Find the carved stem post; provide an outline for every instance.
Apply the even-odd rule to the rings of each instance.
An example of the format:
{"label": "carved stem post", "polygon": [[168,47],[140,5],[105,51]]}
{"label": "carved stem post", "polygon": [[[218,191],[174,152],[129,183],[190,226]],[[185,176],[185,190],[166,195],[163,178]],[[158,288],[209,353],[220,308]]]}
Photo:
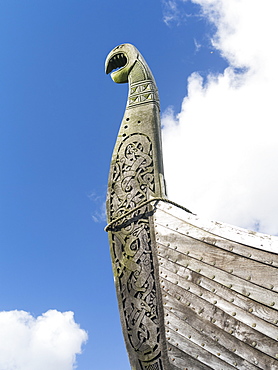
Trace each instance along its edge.
{"label": "carved stem post", "polygon": [[[111,74],[114,81],[120,83],[129,81],[129,92],[126,110],[122,122],[113,154],[109,177],[107,201],[107,217],[110,222],[141,204],[152,197],[160,197],[165,196],[163,174],[160,129],[159,100],[155,81],[149,68],[141,55],[136,48],[128,44],[117,46],[108,56],[106,62],[106,70],[108,74],[115,68],[121,68]],[[110,248],[122,326],[126,344],[132,368],[138,370],[161,370],[170,369],[166,354],[163,318],[163,311],[157,273],[157,258],[153,247],[155,240],[155,235],[153,225],[153,207],[149,204],[143,206],[114,224],[109,231]]]}

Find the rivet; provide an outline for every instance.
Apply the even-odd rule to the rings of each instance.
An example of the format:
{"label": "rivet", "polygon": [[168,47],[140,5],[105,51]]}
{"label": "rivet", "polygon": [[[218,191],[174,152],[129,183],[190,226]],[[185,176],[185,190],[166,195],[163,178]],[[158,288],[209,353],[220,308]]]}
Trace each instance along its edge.
{"label": "rivet", "polygon": [[275,304],[275,302],[271,302],[270,306],[274,306]]}
{"label": "rivet", "polygon": [[178,230],[178,228],[175,229]]}
{"label": "rivet", "polygon": [[237,366],[237,362],[233,362],[233,365],[236,366]]}
{"label": "rivet", "polygon": [[275,357],[278,358],[278,354],[276,354]]}
{"label": "rivet", "polygon": [[201,314],[204,310],[202,307],[198,312],[198,314]]}
{"label": "rivet", "polygon": [[270,289],[273,289],[275,287],[272,285],[270,285]]}
{"label": "rivet", "polygon": [[187,302],[187,306],[190,306],[191,303],[189,302]]}
{"label": "rivet", "polygon": [[233,269],[229,269],[231,270],[228,272],[233,273]]}
{"label": "rivet", "polygon": [[215,292],[215,288],[214,289],[213,287],[212,292]]}
{"label": "rivet", "polygon": [[188,256],[190,252],[188,251],[186,251],[186,253]]}
{"label": "rivet", "polygon": [[200,298],[203,294],[201,291],[199,294]]}
{"label": "rivet", "polygon": [[251,280],[251,276],[249,276],[248,275],[247,280]]}
{"label": "rivet", "polygon": [[167,324],[169,324],[169,321],[167,321]]}
{"label": "rivet", "polygon": [[204,260],[203,259],[203,257],[200,257],[200,261]]}
{"label": "rivet", "polygon": [[178,284],[178,281],[176,281],[176,284]]}
{"label": "rivet", "polygon": [[177,249],[177,246],[175,246],[174,249]]}
{"label": "rivet", "polygon": [[250,258],[252,256],[249,252],[248,257]]}
{"label": "rivet", "polygon": [[235,332],[232,330],[230,330],[229,333],[232,334]]}
{"label": "rivet", "polygon": [[176,346],[179,346],[179,343],[176,343]]}
{"label": "rivet", "polygon": [[251,308],[248,310],[251,314],[253,311],[253,309]]}
{"label": "rivet", "polygon": [[215,323],[216,321],[216,319],[212,319],[212,323]]}
{"label": "rivet", "polygon": [[201,280],[199,280],[196,282],[200,285],[201,284]]}
{"label": "rivet", "polygon": [[176,331],[178,331],[178,328],[176,328]]}
{"label": "rivet", "polygon": [[221,355],[218,351],[217,355],[220,356]]}
{"label": "rivet", "polygon": [[172,361],[175,361],[175,358],[173,358]]}
{"label": "rivet", "polygon": [[189,285],[186,289],[189,291],[190,290],[190,286]]}
{"label": "rivet", "polygon": [[277,324],[278,322],[277,318],[276,320],[273,321],[274,324]]}
{"label": "rivet", "polygon": [[236,352],[236,348],[233,348],[232,351],[235,352]]}
{"label": "rivet", "polygon": [[188,279],[190,277],[188,275],[184,278]]}
{"label": "rivet", "polygon": [[252,346],[254,347],[258,344],[256,342],[252,342]]}
{"label": "rivet", "polygon": [[236,316],[236,312],[234,312],[233,311],[232,316]]}
{"label": "rivet", "polygon": [[232,251],[233,249],[233,247],[229,247],[229,250]]}
{"label": "rivet", "polygon": [[197,269],[196,272],[199,272],[197,273],[201,272],[201,269]]}
{"label": "rivet", "polygon": [[214,299],[213,304],[217,304],[217,301],[215,300]]}
{"label": "rivet", "polygon": [[215,275],[214,275],[210,278],[213,279],[215,278]]}
{"label": "rivet", "polygon": [[252,327],[256,327],[256,323],[254,323],[253,322]]}
{"label": "rivet", "polygon": [[232,284],[230,284],[229,283],[228,288],[232,288]]}
{"label": "rivet", "polygon": [[214,260],[212,264],[214,267],[216,264],[216,262]]}
{"label": "rivet", "polygon": [[173,349],[170,347],[167,349],[170,351]]}
{"label": "rivet", "polygon": [[191,339],[191,335],[188,335],[188,338]]}
{"label": "rivet", "polygon": [[204,347],[206,345],[203,343],[200,345]]}
{"label": "rivet", "polygon": [[168,333],[169,332],[169,328],[166,332]]}
{"label": "rivet", "polygon": [[176,298],[179,300],[182,298],[180,296]]}

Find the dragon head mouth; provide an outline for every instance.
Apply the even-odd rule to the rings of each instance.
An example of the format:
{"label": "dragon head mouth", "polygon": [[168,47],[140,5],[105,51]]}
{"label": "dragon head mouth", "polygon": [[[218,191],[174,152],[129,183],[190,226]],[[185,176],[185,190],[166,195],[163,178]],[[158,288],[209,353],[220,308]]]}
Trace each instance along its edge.
{"label": "dragon head mouth", "polygon": [[128,83],[128,76],[135,63],[138,58],[139,53],[137,49],[133,45],[129,44],[122,44],[113,49],[108,55],[105,62],[105,70],[106,74],[111,73],[111,77],[115,83]]}

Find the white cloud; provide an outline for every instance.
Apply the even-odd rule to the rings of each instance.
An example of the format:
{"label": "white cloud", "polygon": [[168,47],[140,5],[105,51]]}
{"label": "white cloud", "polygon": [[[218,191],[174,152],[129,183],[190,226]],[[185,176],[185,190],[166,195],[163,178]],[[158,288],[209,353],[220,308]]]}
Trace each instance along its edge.
{"label": "white cloud", "polygon": [[102,195],[97,195],[95,192],[91,192],[88,196],[89,198],[94,204],[95,209],[92,212],[92,218],[95,223],[104,222],[106,222],[107,219],[106,214],[106,202],[105,197],[102,193]]}
{"label": "white cloud", "polygon": [[76,354],[80,354],[82,345],[87,341],[87,333],[78,326],[75,322],[72,312],[59,312],[55,310],[50,310],[35,319],[31,314],[24,311],[13,310],[0,312],[0,370],[72,370],[75,364]]}
{"label": "white cloud", "polygon": [[278,198],[277,194],[278,182],[278,136],[277,132],[278,116],[275,98],[277,93],[278,77],[278,54],[276,50],[276,38],[278,27],[275,17],[277,4],[275,0],[269,0],[263,8],[260,3],[247,0],[191,0],[201,6],[203,14],[217,27],[212,43],[229,62],[229,66],[223,74],[209,75],[206,84],[198,73],[193,73],[188,80],[188,94],[183,101],[181,111],[177,116],[169,109],[164,113],[162,122],[165,127],[163,133],[165,172],[168,188],[169,198],[177,201],[202,216],[222,221],[272,234],[278,234]]}

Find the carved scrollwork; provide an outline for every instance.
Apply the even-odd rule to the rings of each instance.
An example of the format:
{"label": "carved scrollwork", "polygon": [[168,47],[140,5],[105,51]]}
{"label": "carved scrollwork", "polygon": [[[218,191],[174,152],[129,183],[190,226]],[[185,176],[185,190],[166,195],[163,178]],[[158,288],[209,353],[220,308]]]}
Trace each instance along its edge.
{"label": "carved scrollwork", "polygon": [[[157,292],[155,282],[153,257],[151,251],[151,239],[149,221],[149,206],[145,205],[126,219],[121,220],[114,228],[112,232],[112,256],[115,276],[118,282],[122,305],[122,312],[126,326],[125,330],[130,345],[136,353],[142,368],[146,370],[161,370],[162,366],[159,359],[161,355],[157,302]],[[112,173],[111,194],[110,203],[111,219],[115,219],[148,199],[155,192],[154,173],[152,154],[152,143],[146,135],[136,133],[129,136],[120,145]]]}

